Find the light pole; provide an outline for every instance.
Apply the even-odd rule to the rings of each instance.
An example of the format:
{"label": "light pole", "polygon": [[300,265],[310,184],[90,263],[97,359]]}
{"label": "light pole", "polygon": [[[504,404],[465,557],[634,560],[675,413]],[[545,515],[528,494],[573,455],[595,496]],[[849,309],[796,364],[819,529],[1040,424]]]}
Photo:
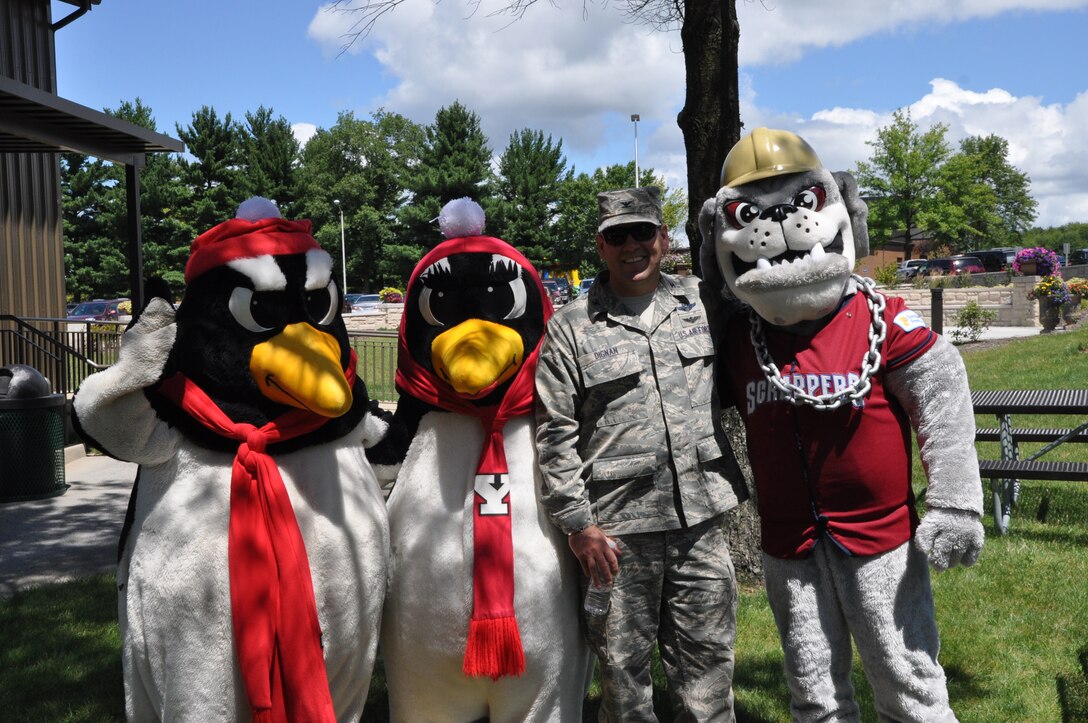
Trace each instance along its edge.
{"label": "light pole", "polygon": [[638,123],[640,119],[640,114],[632,114],[630,118],[634,125],[634,149],[635,187],[639,188],[639,174],[638,153],[637,130]]}
{"label": "light pole", "polygon": [[342,294],[347,295],[347,277],[346,256],[345,233],[343,210],[339,199],[334,199],[333,203],[338,208],[340,216],[341,244],[342,265],[343,277],[343,285]]}

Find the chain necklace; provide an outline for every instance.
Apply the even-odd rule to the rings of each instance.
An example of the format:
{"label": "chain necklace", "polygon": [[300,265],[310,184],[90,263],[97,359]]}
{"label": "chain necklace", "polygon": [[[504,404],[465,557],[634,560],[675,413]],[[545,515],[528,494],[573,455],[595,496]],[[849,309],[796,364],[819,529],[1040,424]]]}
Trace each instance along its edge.
{"label": "chain necklace", "polygon": [[836,409],[845,403],[863,399],[871,390],[871,378],[879,371],[881,360],[880,348],[886,336],[887,327],[883,317],[886,304],[885,298],[875,290],[875,282],[854,273],[851,277],[858,285],[860,290],[864,293],[871,316],[871,323],[868,334],[869,348],[862,357],[860,377],[852,384],[836,392],[818,396],[811,395],[804,389],[784,379],[772,358],[767,346],[760,317],[752,310],[750,314],[750,335],[759,365],[768,381],[783,394],[786,399],[794,404],[806,404],[818,409]]}

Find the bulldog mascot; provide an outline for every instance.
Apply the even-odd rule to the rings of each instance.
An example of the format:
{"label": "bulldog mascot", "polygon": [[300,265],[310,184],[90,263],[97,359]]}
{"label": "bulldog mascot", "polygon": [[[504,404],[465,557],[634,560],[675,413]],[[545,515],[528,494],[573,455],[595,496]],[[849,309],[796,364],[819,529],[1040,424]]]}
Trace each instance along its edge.
{"label": "bulldog mascot", "polygon": [[[851,680],[852,640],[858,647],[881,720],[934,722],[955,720],[938,656],[939,642],[927,561],[937,570],[975,563],[983,543],[982,489],[974,447],[974,420],[965,370],[958,352],[900,300],[877,292],[872,281],[851,273],[857,257],[868,253],[867,211],[850,174],[828,172],[806,141],[789,132],[759,128],[739,141],[725,159],[720,191],[703,205],[700,215],[703,278],[746,305],[725,324],[720,341],[722,404],[734,403],[744,421],[758,499],[767,591],[784,650],[795,721],[860,720]],[[925,497],[927,511],[919,525],[911,483],[911,430],[916,431],[929,485]]]}
{"label": "bulldog mascot", "polygon": [[117,583],[127,717],[134,721],[358,721],[364,708],[374,661],[387,575],[388,523],[378,481],[363,449],[383,440],[388,428],[370,405],[340,313],[342,294],[332,276],[332,260],[311,235],[309,221],[287,221],[268,199],[252,199],[241,205],[237,218],[223,222],[194,240],[185,270],[186,294],[176,311],[166,298],[153,298],[124,335],[116,364],[85,379],[74,399],[75,420],[85,439],[112,456],[139,464],[122,540]]}

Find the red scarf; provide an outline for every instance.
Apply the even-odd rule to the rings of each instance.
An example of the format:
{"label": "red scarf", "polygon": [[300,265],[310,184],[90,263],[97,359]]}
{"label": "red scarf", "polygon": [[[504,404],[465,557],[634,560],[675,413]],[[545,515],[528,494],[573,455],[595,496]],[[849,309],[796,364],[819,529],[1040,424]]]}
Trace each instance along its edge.
{"label": "red scarf", "polygon": [[[335,713],[327,678],[312,580],[305,546],[290,500],[275,460],[265,452],[267,445],[297,437],[322,427],[329,419],[305,410],[292,410],[259,428],[230,420],[204,391],[181,373],[161,382],[160,391],[201,424],[220,435],[240,442],[232,467],[228,552],[232,621],[241,674],[254,721],[273,723],[292,721],[336,721]],[[346,374],[349,385],[354,385],[356,356],[353,350]]]}
{"label": "red scarf", "polygon": [[[508,468],[504,449],[503,428],[510,418],[532,414],[535,399],[534,378],[540,342],[529,352],[498,406],[477,407],[415,361],[409,352],[406,335],[408,313],[402,317],[399,334],[396,384],[401,391],[444,410],[479,418],[484,430],[484,443],[475,478],[473,508],[473,608],[462,671],[472,677],[516,676],[524,672],[525,659],[514,609],[514,569]],[[446,241],[436,247],[417,264],[406,290],[406,298],[422,272],[439,259],[455,254],[481,252],[500,254],[512,259],[529,272],[543,303],[543,320],[545,324],[552,313],[550,301],[534,269],[522,255],[503,241],[488,237],[466,237]],[[484,397],[500,385],[481,391],[477,398]]]}

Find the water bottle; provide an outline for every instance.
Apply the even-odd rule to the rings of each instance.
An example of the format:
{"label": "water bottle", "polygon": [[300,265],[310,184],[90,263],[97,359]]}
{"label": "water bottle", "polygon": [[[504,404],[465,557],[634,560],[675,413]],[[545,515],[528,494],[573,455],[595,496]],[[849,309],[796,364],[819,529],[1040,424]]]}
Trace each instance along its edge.
{"label": "water bottle", "polygon": [[604,584],[600,587],[590,582],[584,601],[584,609],[587,615],[595,617],[603,616],[609,611],[612,587],[611,583]]}
{"label": "water bottle", "polygon": [[[595,585],[591,580],[587,590],[584,602],[584,609],[587,615],[597,617],[604,616],[608,611],[610,607],[610,599],[615,577],[613,574],[611,582],[604,583],[600,586]],[[608,539],[607,544],[613,550],[619,549],[614,541]]]}

